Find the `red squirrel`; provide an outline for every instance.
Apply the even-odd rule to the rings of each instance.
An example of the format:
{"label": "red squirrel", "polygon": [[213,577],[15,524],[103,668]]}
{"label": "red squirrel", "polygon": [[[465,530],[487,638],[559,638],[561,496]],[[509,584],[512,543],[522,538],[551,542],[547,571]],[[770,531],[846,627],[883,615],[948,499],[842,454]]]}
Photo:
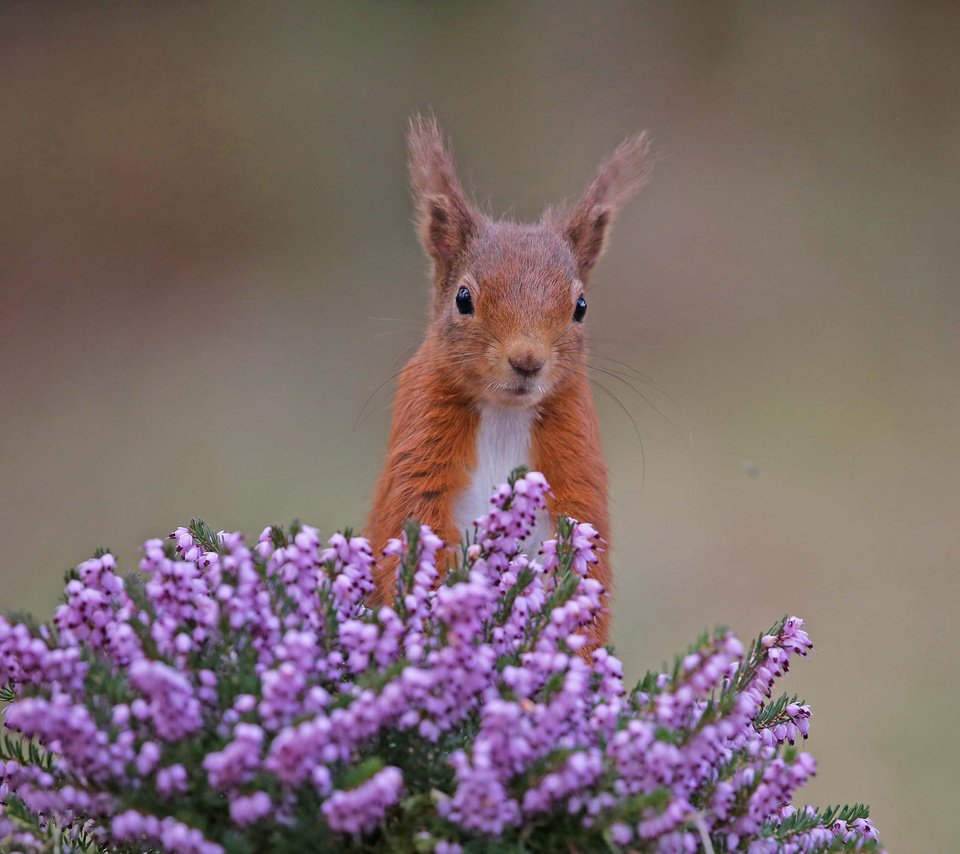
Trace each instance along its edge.
{"label": "red squirrel", "polygon": [[[488,508],[490,492],[519,465],[543,472],[552,488],[548,511],[592,523],[609,544],[606,467],[601,449],[598,422],[586,373],[586,318],[589,275],[603,250],[615,213],[646,183],[649,143],[645,133],[624,141],[602,165],[572,212],[549,209],[533,225],[493,219],[481,212],[463,193],[450,151],[435,120],[414,117],[409,128],[409,166],[420,239],[433,264],[432,315],[423,343],[400,374],[385,465],[378,483],[367,529],[377,553],[410,517],[429,525],[447,544],[454,544]],[[382,561],[376,568],[375,604],[391,600],[394,590],[395,562]],[[592,647],[608,642],[609,600],[605,615],[585,631]],[[590,572],[609,592],[612,576],[606,551]],[[529,541],[534,545],[551,531],[538,529]]]}

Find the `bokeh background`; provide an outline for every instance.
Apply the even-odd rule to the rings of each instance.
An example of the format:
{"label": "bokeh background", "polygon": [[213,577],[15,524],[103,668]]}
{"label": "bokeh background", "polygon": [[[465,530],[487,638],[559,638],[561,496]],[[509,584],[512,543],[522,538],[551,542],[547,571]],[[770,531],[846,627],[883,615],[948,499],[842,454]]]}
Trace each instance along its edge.
{"label": "bokeh background", "polygon": [[957,664],[960,305],[958,284],[960,5],[879,2],[831,4],[678,3],[6,4],[0,8],[0,605],[51,614],[67,567],[107,544],[132,568],[140,542],[200,514],[216,527],[255,531],[297,517],[329,529],[363,520],[385,445],[393,376],[421,335],[427,302],[426,263],[412,233],[404,167],[404,123],[413,110],[434,110],[453,138],[465,181],[492,211],[534,218],[546,203],[576,196],[601,157],[627,134],[647,127],[660,151],[654,181],[617,223],[612,246],[595,277],[588,320],[597,352],[656,378],[628,384],[606,373],[595,374],[637,422],[643,441],[613,398],[597,394],[611,474],[616,576],[614,639],[632,677],[664,661],[703,628],[722,622],[748,637],[787,612],[805,616],[819,652],[794,672],[788,685],[811,702],[819,777],[805,795],[817,802],[867,800],[891,850],[952,851],[959,753],[952,726],[960,698]]}

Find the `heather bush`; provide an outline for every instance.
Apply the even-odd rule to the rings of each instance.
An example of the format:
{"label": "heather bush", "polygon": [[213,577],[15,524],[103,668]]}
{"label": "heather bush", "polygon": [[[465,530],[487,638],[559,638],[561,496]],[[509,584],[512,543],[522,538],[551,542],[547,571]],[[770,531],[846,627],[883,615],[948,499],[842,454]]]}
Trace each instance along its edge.
{"label": "heather bush", "polygon": [[703,635],[665,672],[649,672],[633,689],[625,689],[620,663],[608,648],[585,654],[580,630],[600,611],[602,590],[586,573],[602,545],[588,523],[560,519],[557,535],[529,559],[523,546],[550,488],[541,474],[519,472],[497,490],[444,580],[436,583],[445,546],[428,528],[411,524],[385,551],[399,562],[393,606],[365,609],[375,557],[366,541],[347,532],[323,539],[307,525],[267,528],[251,546],[238,533],[214,533],[200,521],[145,544],[138,574],[122,578],[111,555],[103,551],[68,573],[64,601],[49,624],[0,620],[0,683],[6,705],[0,737],[0,845],[4,850],[225,852],[386,851],[404,852],[829,851],[876,849],[877,835],[863,805],[824,809],[793,806],[795,793],[815,772],[814,760],[799,748],[807,733],[811,709],[796,697],[774,696],[773,687],[812,644],[797,617],[782,619],[745,648],[725,629]]}

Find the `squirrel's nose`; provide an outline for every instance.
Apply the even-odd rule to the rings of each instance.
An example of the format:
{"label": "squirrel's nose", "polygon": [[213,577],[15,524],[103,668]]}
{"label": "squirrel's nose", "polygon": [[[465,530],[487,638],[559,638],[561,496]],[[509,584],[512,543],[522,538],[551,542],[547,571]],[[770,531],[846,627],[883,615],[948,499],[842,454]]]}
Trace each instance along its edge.
{"label": "squirrel's nose", "polygon": [[544,360],[538,357],[531,351],[526,352],[518,355],[511,355],[508,360],[512,368],[518,373],[525,377],[529,378],[538,374],[544,365]]}

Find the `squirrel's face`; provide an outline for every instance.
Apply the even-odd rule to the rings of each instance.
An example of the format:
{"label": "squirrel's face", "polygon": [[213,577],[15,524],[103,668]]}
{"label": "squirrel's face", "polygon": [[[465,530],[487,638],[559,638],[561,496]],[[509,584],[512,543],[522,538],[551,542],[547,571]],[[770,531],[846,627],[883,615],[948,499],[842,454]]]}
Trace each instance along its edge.
{"label": "squirrel's face", "polygon": [[544,225],[529,226],[486,221],[466,249],[461,267],[435,293],[433,329],[448,373],[464,393],[479,402],[506,407],[532,407],[576,374],[584,374],[586,298],[571,249],[559,232]]}
{"label": "squirrel's face", "polygon": [[532,406],[577,374],[586,374],[584,331],[587,279],[604,246],[614,214],[644,183],[648,170],[648,141],[644,134],[628,139],[603,163],[576,206],[567,214],[548,210],[539,223],[527,225],[490,220],[467,199],[457,177],[452,157],[434,120],[413,119],[409,136],[411,181],[418,210],[421,241],[433,261],[434,283],[432,338],[437,345],[437,364],[461,391],[478,401],[517,407]]}

